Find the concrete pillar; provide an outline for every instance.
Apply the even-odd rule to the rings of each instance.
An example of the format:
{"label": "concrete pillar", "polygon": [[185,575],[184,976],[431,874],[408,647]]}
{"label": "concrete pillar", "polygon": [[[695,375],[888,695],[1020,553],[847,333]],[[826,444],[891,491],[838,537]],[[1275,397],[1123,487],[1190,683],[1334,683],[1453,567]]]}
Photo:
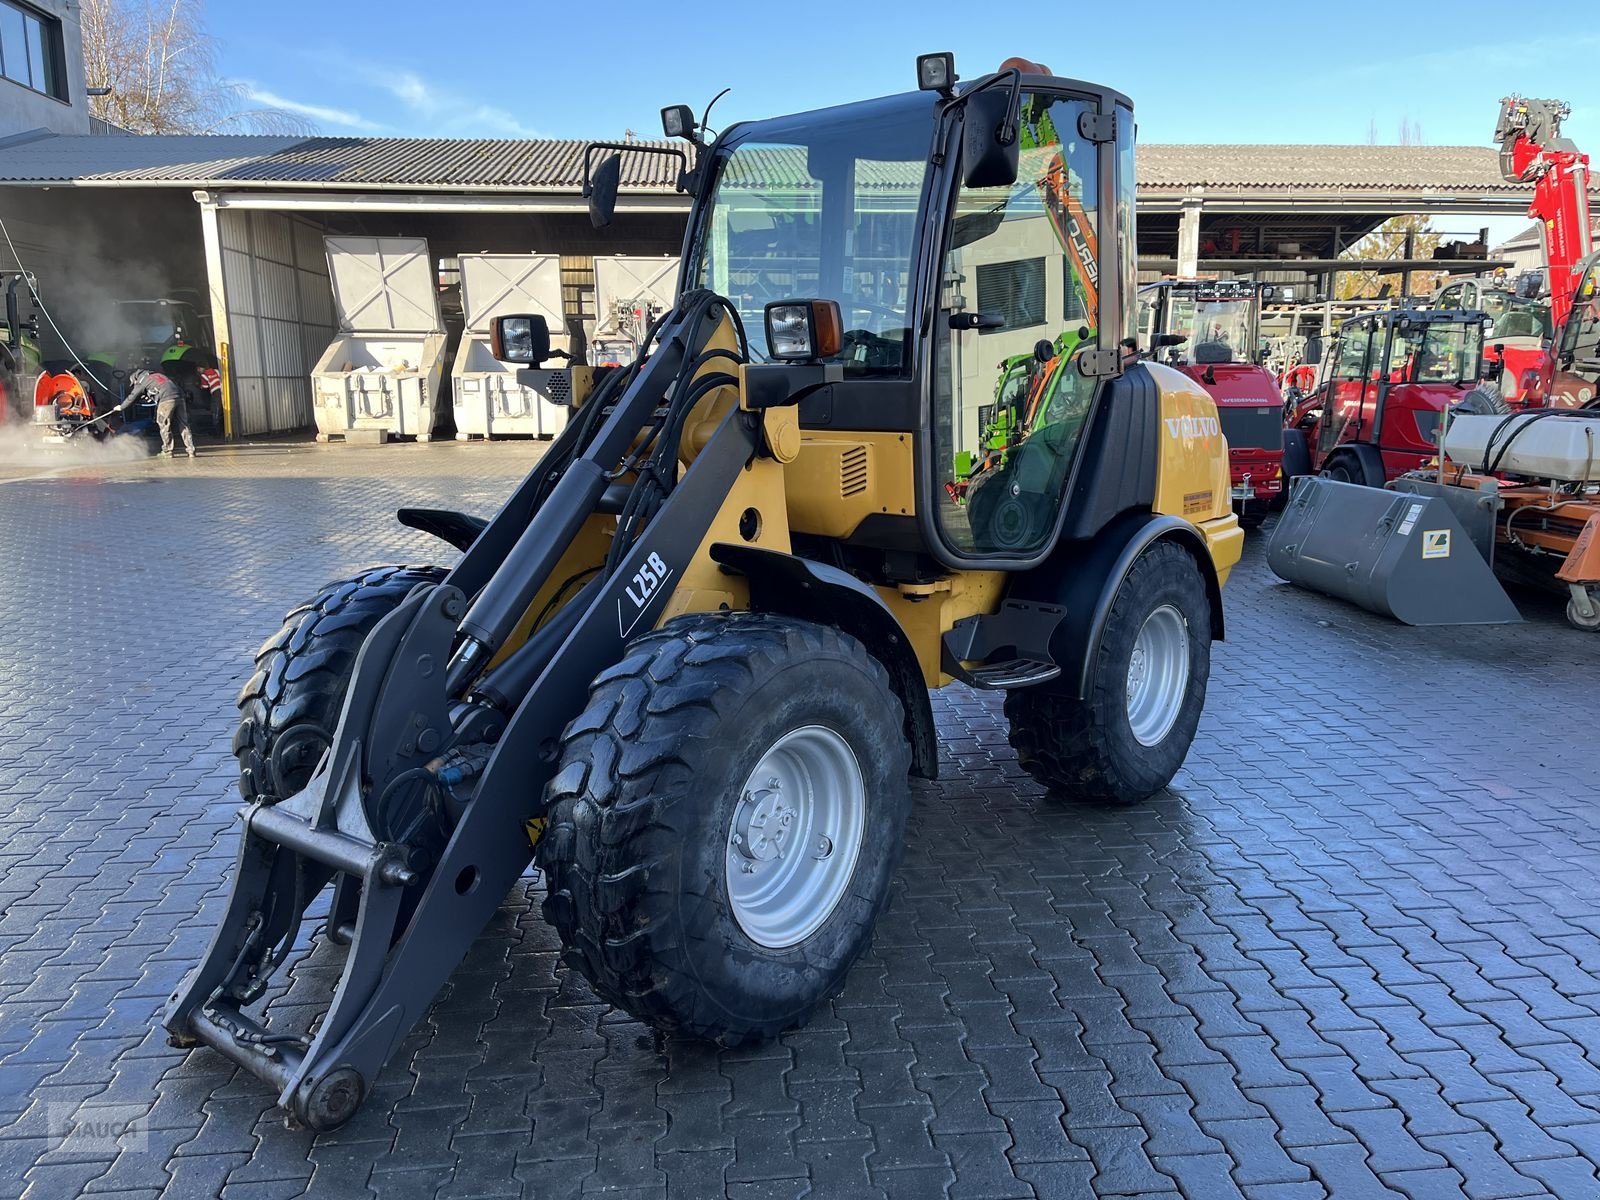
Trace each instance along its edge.
{"label": "concrete pillar", "polygon": [[1197,193],[1185,197],[1182,202],[1178,240],[1177,275],[1183,278],[1191,278],[1197,276],[1200,245],[1200,218],[1203,205],[1203,197]]}

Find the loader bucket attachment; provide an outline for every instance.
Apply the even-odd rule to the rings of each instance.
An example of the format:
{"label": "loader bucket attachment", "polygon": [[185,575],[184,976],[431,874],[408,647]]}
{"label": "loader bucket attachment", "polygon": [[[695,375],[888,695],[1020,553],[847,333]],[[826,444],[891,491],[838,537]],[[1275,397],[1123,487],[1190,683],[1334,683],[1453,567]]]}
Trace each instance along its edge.
{"label": "loader bucket attachment", "polygon": [[1518,623],[1522,618],[1448,505],[1442,498],[1342,483],[1318,476],[1298,479],[1266,551],[1271,570],[1285,581],[1345,600],[1377,614],[1391,616],[1411,626]]}

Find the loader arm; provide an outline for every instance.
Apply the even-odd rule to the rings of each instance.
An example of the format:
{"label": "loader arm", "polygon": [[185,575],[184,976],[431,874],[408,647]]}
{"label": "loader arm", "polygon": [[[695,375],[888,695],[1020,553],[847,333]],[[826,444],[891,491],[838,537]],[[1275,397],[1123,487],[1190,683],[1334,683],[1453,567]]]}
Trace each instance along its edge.
{"label": "loader arm", "polygon": [[[359,657],[331,751],[305,790],[280,802],[261,801],[243,812],[245,835],[227,913],[205,958],[170,1000],[162,1019],[176,1045],[208,1044],[278,1089],[280,1104],[312,1129],[334,1128],[354,1113],[387,1058],[422,1014],[529,862],[555,746],[598,672],[619,661],[630,637],[653,626],[744,468],[762,448],[760,416],[732,406],[654,513],[634,530],[631,541],[533,635],[462,686],[439,667],[473,635],[504,640],[543,581],[526,573],[529,561],[550,573],[564,548],[553,533],[578,527],[565,510],[537,521],[545,505],[563,505],[562,485],[576,478],[591,497],[584,519],[623,498],[592,482],[618,473],[620,460],[659,416],[668,387],[701,357],[716,323],[703,305],[663,328],[660,351],[585,422],[575,421],[567,461],[541,465],[472,544],[444,583],[421,586],[372,632]],[[314,1035],[280,1031],[245,1010],[262,997],[318,895],[331,882],[335,888],[329,940],[349,943],[339,986]],[[442,816],[404,798],[415,782],[455,752],[479,767],[468,773],[469,794],[450,804],[449,829],[431,845],[424,834]]]}

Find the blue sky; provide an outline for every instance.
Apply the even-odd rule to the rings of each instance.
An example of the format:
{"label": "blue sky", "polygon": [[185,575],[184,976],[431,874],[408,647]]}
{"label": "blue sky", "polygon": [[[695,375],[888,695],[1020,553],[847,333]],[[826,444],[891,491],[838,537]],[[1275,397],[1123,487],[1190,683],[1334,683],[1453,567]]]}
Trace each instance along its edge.
{"label": "blue sky", "polygon": [[245,82],[259,102],[298,112],[324,132],[464,136],[620,136],[625,129],[655,135],[661,105],[681,101],[700,106],[723,86],[734,89],[715,113],[723,121],[792,111],[907,89],[918,52],[951,49],[964,76],[976,76],[1014,53],[1036,58],[1059,74],[1099,80],[1134,97],[1142,140],[1160,142],[1365,142],[1375,121],[1380,142],[1396,142],[1402,119],[1419,126],[1427,144],[1482,144],[1489,140],[1499,99],[1508,90],[1566,98],[1575,108],[1568,132],[1600,157],[1600,39],[1588,0],[1543,0],[1520,29],[1514,8],[1474,1],[1426,0],[1416,4],[1182,3],[1017,5],[943,0],[814,0],[807,4],[698,0],[696,4],[442,3],[437,0],[215,0],[207,7],[224,75]]}
{"label": "blue sky", "polygon": [[[1135,102],[1141,141],[1338,143],[1397,142],[1405,121],[1430,145],[1489,144],[1500,98],[1509,92],[1564,98],[1574,107],[1565,131],[1600,162],[1600,36],[1594,29],[1589,0],[1544,0],[1520,26],[1512,9],[1478,0],[1338,4],[1334,9],[1297,3],[1069,3],[1004,7],[984,0],[812,0],[809,4],[717,1],[621,5],[419,0],[211,0],[208,24],[221,43],[219,67],[262,105],[292,111],[326,134],[617,138],[627,130],[655,137],[662,105],[686,101],[699,110],[719,89],[732,88],[715,110],[712,126],[908,90],[917,53],[951,49],[965,78],[982,74],[1010,55],[1032,56],[1061,75],[1092,79],[1126,92]],[[1527,224],[1516,217],[1490,221],[1492,240],[1508,237]],[[1478,218],[1447,221],[1450,232],[1469,232]],[[1114,21],[1124,13],[1136,23],[1118,29]]]}

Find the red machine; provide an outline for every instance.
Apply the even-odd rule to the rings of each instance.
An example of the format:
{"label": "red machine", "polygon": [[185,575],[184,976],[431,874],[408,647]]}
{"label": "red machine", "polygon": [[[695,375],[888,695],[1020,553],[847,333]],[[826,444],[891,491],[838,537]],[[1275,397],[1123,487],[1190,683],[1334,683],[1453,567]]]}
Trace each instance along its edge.
{"label": "red machine", "polygon": [[1551,349],[1553,330],[1549,303],[1524,296],[1493,279],[1467,279],[1455,281],[1440,288],[1431,300],[1434,308],[1483,311],[1493,322],[1485,343],[1485,380],[1497,378],[1499,390],[1507,403],[1515,407],[1542,406],[1550,380]]}
{"label": "red machine", "polygon": [[[1139,289],[1141,345],[1154,348],[1151,356],[1188,374],[1212,396],[1229,447],[1233,498],[1243,525],[1257,526],[1283,493],[1282,396],[1276,378],[1260,362],[1258,330],[1261,290],[1254,282],[1239,280],[1167,280]],[[1159,335],[1178,340],[1160,347],[1156,340]]]}
{"label": "red machine", "polygon": [[1344,322],[1333,345],[1328,380],[1298,403],[1283,434],[1284,468],[1290,475],[1319,474],[1341,481],[1376,487],[1430,462],[1437,454],[1436,438],[1442,411],[1463,401],[1481,382],[1486,314],[1476,310],[1390,309],[1357,316]]}
{"label": "red machine", "polygon": [[1505,97],[1495,131],[1502,173],[1508,181],[1532,184],[1535,192],[1527,214],[1539,222],[1550,295],[1550,324],[1545,353],[1523,366],[1521,373],[1512,377],[1510,360],[1501,386],[1507,394],[1526,392],[1530,384],[1536,388],[1535,398],[1524,402],[1560,407],[1581,407],[1595,400],[1600,371],[1571,359],[1560,350],[1575,309],[1582,280],[1594,266],[1589,199],[1589,159],[1559,132],[1571,108],[1563,101]]}

